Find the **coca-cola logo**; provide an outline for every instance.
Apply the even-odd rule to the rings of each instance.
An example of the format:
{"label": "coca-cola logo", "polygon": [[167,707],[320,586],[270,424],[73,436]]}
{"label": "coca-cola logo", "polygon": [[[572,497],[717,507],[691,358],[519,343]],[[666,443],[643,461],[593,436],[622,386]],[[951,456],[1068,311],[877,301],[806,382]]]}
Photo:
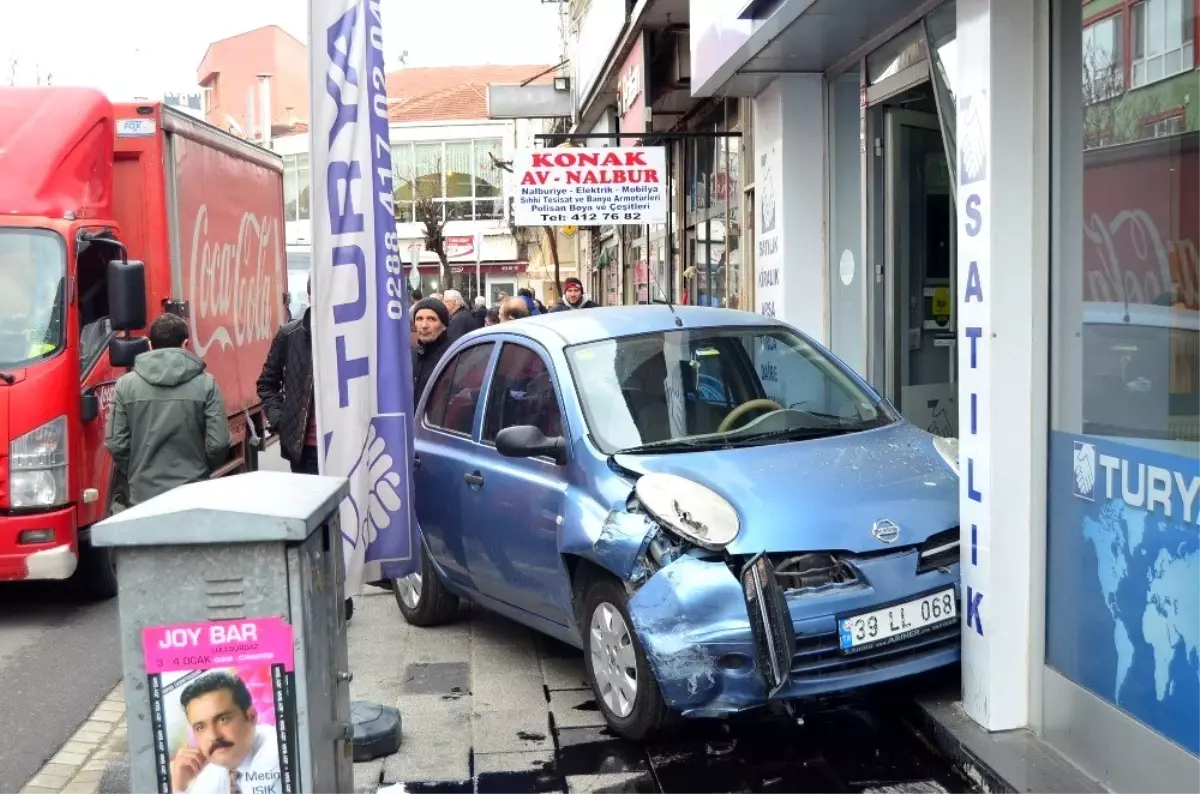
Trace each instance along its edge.
{"label": "coca-cola logo", "polygon": [[[207,205],[201,205],[197,212],[192,241],[189,297],[193,302],[193,310],[189,319],[195,352],[202,358],[213,344],[219,342],[222,347],[241,346],[271,339],[278,325],[280,306],[282,260],[277,220],[259,218],[249,211],[242,215],[236,240],[213,240],[208,238],[209,216]],[[214,320],[207,339],[200,336],[200,320]]]}
{"label": "coca-cola logo", "polygon": [[1176,241],[1164,240],[1152,217],[1144,210],[1121,210],[1107,224],[1099,214],[1093,213],[1084,225],[1085,238],[1093,245],[1098,267],[1091,267],[1085,275],[1088,301],[1127,302],[1134,304],[1149,304],[1168,294],[1175,300],[1193,308],[1200,297],[1200,286],[1197,282],[1197,254],[1195,241],[1188,239]]}

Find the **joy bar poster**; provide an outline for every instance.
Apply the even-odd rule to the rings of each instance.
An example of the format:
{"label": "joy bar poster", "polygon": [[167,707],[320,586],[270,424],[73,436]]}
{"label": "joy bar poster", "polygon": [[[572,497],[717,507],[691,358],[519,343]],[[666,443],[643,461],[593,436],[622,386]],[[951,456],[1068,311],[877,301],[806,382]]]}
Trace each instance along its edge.
{"label": "joy bar poster", "polygon": [[141,633],[149,687],[159,790],[160,794],[282,794],[298,791],[296,765],[293,627],[278,617],[145,627]]}

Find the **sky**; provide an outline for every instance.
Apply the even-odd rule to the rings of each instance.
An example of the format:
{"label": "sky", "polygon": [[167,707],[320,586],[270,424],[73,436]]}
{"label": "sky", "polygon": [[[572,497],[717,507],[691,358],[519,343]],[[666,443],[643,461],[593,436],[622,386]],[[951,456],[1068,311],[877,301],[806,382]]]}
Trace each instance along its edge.
{"label": "sky", "polygon": [[[198,66],[210,42],[273,23],[306,42],[308,0],[59,0],[37,3],[20,0],[0,0],[5,7],[0,32],[0,86],[9,84],[15,62],[15,83],[29,86],[49,74],[52,84],[93,86],[104,90],[112,99],[157,98],[166,92],[194,90]],[[557,3],[526,0],[382,0],[385,54],[389,69],[400,68],[400,54],[406,50],[408,66],[557,63],[560,52]]]}

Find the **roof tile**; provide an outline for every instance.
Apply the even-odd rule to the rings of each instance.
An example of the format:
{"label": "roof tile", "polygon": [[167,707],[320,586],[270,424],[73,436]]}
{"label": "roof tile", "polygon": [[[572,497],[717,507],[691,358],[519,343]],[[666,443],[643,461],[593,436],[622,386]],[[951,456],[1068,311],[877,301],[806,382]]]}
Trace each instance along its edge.
{"label": "roof tile", "polygon": [[482,65],[477,66],[426,67],[406,68],[387,74],[387,87],[390,104],[389,117],[390,122],[412,122],[466,120],[481,120],[487,118],[487,96],[486,89],[489,84],[518,84],[540,74],[532,83],[549,83],[555,78],[551,65]]}

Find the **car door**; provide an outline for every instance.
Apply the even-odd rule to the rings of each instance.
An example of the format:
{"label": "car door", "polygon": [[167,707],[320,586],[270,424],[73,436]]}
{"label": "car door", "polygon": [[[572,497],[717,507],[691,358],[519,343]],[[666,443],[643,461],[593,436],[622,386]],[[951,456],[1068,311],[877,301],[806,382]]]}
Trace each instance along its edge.
{"label": "car door", "polygon": [[502,456],[495,448],[495,436],[503,428],[520,425],[537,425],[547,437],[567,436],[553,370],[544,352],[524,343],[504,341],[493,369],[482,424],[478,455],[484,465],[472,473],[481,478],[471,489],[475,499],[475,519],[464,530],[469,551],[469,571],[481,593],[562,625],[567,625],[569,606],[562,597],[564,570],[558,551],[558,533],[567,486],[567,467],[547,457],[513,458]]}
{"label": "car door", "polygon": [[473,516],[463,514],[463,496],[469,456],[475,446],[474,430],[485,379],[496,345],[489,341],[469,346],[456,354],[440,371],[423,405],[416,433],[413,477],[415,508],[420,529],[432,556],[450,578],[468,586],[472,585],[462,533],[463,526],[473,520]]}

